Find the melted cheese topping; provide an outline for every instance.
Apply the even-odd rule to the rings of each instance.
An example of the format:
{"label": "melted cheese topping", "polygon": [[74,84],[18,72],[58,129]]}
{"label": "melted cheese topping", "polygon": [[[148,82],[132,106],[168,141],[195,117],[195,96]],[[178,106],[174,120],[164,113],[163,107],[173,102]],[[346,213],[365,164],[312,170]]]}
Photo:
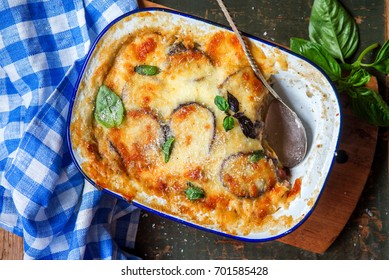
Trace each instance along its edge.
{"label": "melted cheese topping", "polygon": [[[271,216],[281,207],[286,207],[298,192],[293,191],[284,170],[271,150],[262,140],[261,123],[268,99],[268,92],[252,72],[236,37],[228,31],[218,31],[205,35],[183,32],[179,29],[170,30],[142,28],[115,42],[108,48],[101,49],[101,43],[96,47],[95,54],[100,62],[80,85],[74,107],[71,128],[71,139],[74,149],[83,157],[82,170],[100,187],[109,189],[127,198],[163,212],[174,215],[194,223],[232,234],[245,235],[267,229],[277,221]],[[125,109],[124,121],[116,128],[105,128],[93,118],[97,89],[104,84],[121,98]],[[237,117],[234,119],[234,128],[226,132],[222,123],[226,115],[213,103],[216,96],[227,97],[229,92],[239,101],[239,112],[251,121],[256,132],[256,138],[245,137]],[[275,61],[267,59],[259,47],[251,46],[258,62],[264,71],[271,74]],[[185,193],[189,183],[204,189],[205,197],[195,200],[189,200]],[[153,65],[160,69],[159,73],[153,76],[140,75],[133,70],[137,65]],[[164,161],[162,146],[168,136],[175,137],[169,161]],[[256,151],[263,151],[264,157],[255,160],[251,159]]]}

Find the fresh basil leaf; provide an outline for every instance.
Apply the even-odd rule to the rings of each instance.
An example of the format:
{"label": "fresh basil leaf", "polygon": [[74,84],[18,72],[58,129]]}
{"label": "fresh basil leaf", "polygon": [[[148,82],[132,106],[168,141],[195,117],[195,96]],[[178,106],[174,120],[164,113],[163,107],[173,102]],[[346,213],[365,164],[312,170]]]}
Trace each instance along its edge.
{"label": "fresh basil leaf", "polygon": [[215,105],[222,111],[227,112],[229,109],[229,105],[227,100],[223,97],[218,95],[218,96],[215,97],[214,100]]}
{"label": "fresh basil leaf", "polygon": [[160,71],[158,67],[157,66],[147,65],[138,65],[134,67],[134,71],[139,74],[142,75],[152,76],[158,74]]}
{"label": "fresh basil leaf", "polygon": [[366,71],[366,70],[362,68],[357,68],[359,69],[353,69],[349,75],[337,81],[337,85],[336,83],[337,88],[340,92],[344,92],[344,91],[348,92],[351,96],[355,97],[356,95],[354,88],[363,86],[370,81],[371,77],[370,73]]}
{"label": "fresh basil leaf", "polygon": [[384,127],[389,126],[389,107],[379,94],[373,90],[365,87],[360,87],[348,90],[351,97],[351,107],[354,113],[360,117],[367,121],[371,124],[377,126],[382,126]]}
{"label": "fresh basil leaf", "polygon": [[312,41],[321,45],[335,58],[340,60],[344,63],[346,58],[349,58],[357,49],[359,41],[359,34],[357,25],[353,18],[346,10],[338,0],[315,0],[312,7],[309,25],[309,36]]}
{"label": "fresh basil leaf", "polygon": [[223,126],[226,132],[227,131],[228,131],[234,128],[234,118],[231,116],[226,116],[223,121]]}
{"label": "fresh basil leaf", "polygon": [[97,122],[104,126],[108,128],[117,127],[122,123],[124,114],[124,107],[121,100],[111,89],[104,85],[102,85],[99,89],[96,97],[94,115]]}
{"label": "fresh basil leaf", "polygon": [[386,74],[389,74],[389,40],[385,42],[385,43],[381,48],[378,53],[374,62],[372,66],[373,67],[377,70]]}
{"label": "fresh basil leaf", "polygon": [[164,156],[164,162],[167,163],[170,159],[171,152],[173,147],[173,142],[174,144],[175,138],[172,136],[169,136],[163,145],[162,148],[162,152]]}
{"label": "fresh basil leaf", "polygon": [[371,77],[371,74],[363,68],[358,68],[360,69],[355,69],[351,71],[350,75],[345,78],[341,79],[343,80],[338,82],[340,83],[338,84],[343,85],[344,88],[354,87],[353,88],[357,87],[361,87],[363,86],[370,81]]}
{"label": "fresh basil leaf", "polygon": [[205,191],[201,188],[197,186],[190,182],[187,182],[187,184],[188,188],[184,191],[188,199],[192,200],[196,200],[205,197]]}
{"label": "fresh basil leaf", "polygon": [[259,161],[265,157],[265,154],[263,150],[256,150],[258,151],[254,151],[250,157],[250,159],[249,157],[250,162],[254,163]]}
{"label": "fresh basil leaf", "polygon": [[341,68],[337,61],[321,46],[319,44],[299,38],[291,38],[290,42],[290,46],[291,50],[307,58],[312,61],[320,67],[329,77],[333,81],[338,81],[341,77]]}
{"label": "fresh basil leaf", "polygon": [[235,113],[237,113],[239,110],[239,102],[235,96],[229,92],[227,90],[227,98],[229,106],[230,109]]}
{"label": "fresh basil leaf", "polygon": [[238,121],[240,125],[242,131],[244,135],[248,138],[250,138],[255,139],[258,135],[256,128],[256,127],[252,121],[242,113],[237,113],[233,115]]}

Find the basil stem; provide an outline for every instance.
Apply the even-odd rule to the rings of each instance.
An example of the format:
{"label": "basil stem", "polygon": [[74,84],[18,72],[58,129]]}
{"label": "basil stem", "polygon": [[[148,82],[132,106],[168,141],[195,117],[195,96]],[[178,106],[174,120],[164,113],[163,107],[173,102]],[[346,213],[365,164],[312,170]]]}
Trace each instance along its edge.
{"label": "basil stem", "polygon": [[370,66],[383,73],[388,74],[389,74],[389,41],[388,39],[380,49],[376,57],[375,61],[371,64],[365,65],[361,65],[369,67]]}
{"label": "basil stem", "polygon": [[187,182],[187,184],[188,188],[184,191],[188,199],[192,200],[196,200],[204,197],[205,195],[205,193],[203,189],[197,186],[190,182]]}
{"label": "basil stem", "polygon": [[164,156],[164,162],[167,163],[170,159],[171,152],[173,147],[173,142],[174,144],[175,138],[172,136],[169,136],[163,145],[162,148],[162,152]]}
{"label": "basil stem", "polygon": [[158,67],[157,66],[147,65],[139,65],[134,67],[134,71],[139,74],[142,75],[152,76],[158,74],[160,72]]}
{"label": "basil stem", "polygon": [[362,63],[363,58],[365,57],[367,53],[371,52],[373,50],[379,46],[377,45],[379,44],[375,43],[369,46],[361,52],[357,59],[352,65],[354,69],[359,68],[361,66],[369,67],[373,65],[371,64],[366,64]]}
{"label": "basil stem", "polygon": [[124,107],[121,100],[111,89],[104,85],[99,88],[96,99],[95,105],[94,116],[97,122],[107,128],[117,127],[122,123],[124,114]]}

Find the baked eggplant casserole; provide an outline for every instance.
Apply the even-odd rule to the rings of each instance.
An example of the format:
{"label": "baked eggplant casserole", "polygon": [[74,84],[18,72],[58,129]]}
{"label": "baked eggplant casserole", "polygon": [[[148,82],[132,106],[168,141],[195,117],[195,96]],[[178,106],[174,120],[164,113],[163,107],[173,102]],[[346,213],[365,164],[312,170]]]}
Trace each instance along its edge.
{"label": "baked eggplant casserole", "polygon": [[[83,160],[80,164],[83,171],[98,187],[112,191],[131,201],[135,201],[145,206],[207,228],[215,229],[233,235],[245,235],[271,228],[273,223],[292,223],[292,218],[285,215],[276,219],[271,215],[282,207],[286,207],[300,192],[300,178],[291,184],[289,173],[263,138],[263,119],[269,99],[269,93],[253,73],[235,35],[227,30],[216,29],[210,32],[200,32],[190,25],[177,25],[174,29],[167,26],[152,27],[143,26],[116,38],[107,44],[102,37],[96,46],[89,63],[95,63],[87,69],[79,85],[73,109],[70,133],[72,148],[80,154]],[[268,58],[258,46],[250,45],[256,60],[268,77],[275,72],[275,63],[286,69],[288,64],[281,54]],[[120,29],[120,25],[111,27],[114,31],[107,36],[114,36],[116,29]],[[149,12],[143,12],[141,17],[154,17]],[[131,15],[124,20],[131,21]]]}

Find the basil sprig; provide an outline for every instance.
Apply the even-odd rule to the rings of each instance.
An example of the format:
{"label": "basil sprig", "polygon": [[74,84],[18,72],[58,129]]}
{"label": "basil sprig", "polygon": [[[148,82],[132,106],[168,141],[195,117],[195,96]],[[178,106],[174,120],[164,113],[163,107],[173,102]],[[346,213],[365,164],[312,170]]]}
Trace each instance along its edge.
{"label": "basil sprig", "polygon": [[107,128],[118,127],[122,123],[124,114],[124,107],[121,100],[118,95],[115,94],[111,89],[104,85],[99,88],[95,103],[95,107],[94,114],[96,120],[102,125]]}
{"label": "basil sprig", "polygon": [[[249,138],[255,139],[257,136],[257,131],[254,123],[247,117],[241,112],[239,112],[239,101],[229,92],[227,92],[227,99],[222,96],[217,96],[213,99],[215,104],[221,111],[225,112],[226,116],[223,120],[223,128],[227,131],[233,129],[235,125],[235,121],[234,119],[238,120],[239,124],[244,135]],[[230,109],[234,113],[230,115]]]}
{"label": "basil sprig", "polygon": [[389,105],[384,101],[379,93],[367,87],[367,83],[370,81],[371,75],[369,71],[372,68],[384,74],[389,74],[389,40],[380,48],[373,62],[369,63],[364,62],[365,56],[380,46],[376,42],[362,51],[358,57],[354,62],[347,61],[356,51],[359,44],[359,35],[357,25],[353,18],[341,4],[338,0],[315,0],[312,7],[309,25],[309,40],[298,38],[291,38],[290,43],[290,48],[295,52],[311,60],[321,68],[334,83],[339,91],[347,93],[351,100],[350,102],[353,112],[368,122],[376,126],[389,126]]}
{"label": "basil sprig", "polygon": [[225,112],[226,116],[223,120],[223,128],[226,130],[224,131],[228,131],[234,128],[234,120],[229,113],[230,106],[227,100],[222,96],[217,95],[214,99],[214,102],[218,109],[224,112]]}

